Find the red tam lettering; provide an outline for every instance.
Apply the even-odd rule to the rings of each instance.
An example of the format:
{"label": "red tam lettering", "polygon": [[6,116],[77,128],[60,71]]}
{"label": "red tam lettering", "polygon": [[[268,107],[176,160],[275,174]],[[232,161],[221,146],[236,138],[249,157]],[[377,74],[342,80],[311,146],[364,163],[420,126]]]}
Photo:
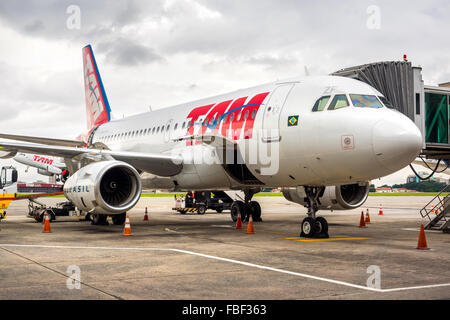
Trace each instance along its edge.
{"label": "red tam lettering", "polygon": [[245,117],[246,119],[244,131],[244,139],[250,139],[252,138],[254,122],[255,118],[260,106],[261,106],[266,97],[268,96],[269,92],[265,92],[267,93],[262,93],[257,95],[250,100],[247,107],[243,109],[241,119],[244,115],[248,115]]}
{"label": "red tam lettering", "polygon": [[[189,113],[187,118],[189,119],[190,117],[190,121],[188,123],[188,128],[187,132],[189,136],[194,134],[194,125],[200,116],[205,115],[211,108],[214,104],[204,106],[195,108]],[[186,145],[192,145],[192,139],[188,139]]]}

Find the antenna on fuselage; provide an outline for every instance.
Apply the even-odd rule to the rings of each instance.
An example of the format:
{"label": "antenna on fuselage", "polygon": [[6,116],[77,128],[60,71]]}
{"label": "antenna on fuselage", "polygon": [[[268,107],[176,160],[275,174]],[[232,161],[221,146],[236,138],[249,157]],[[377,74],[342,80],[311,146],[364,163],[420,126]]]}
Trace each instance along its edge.
{"label": "antenna on fuselage", "polygon": [[152,108],[150,104],[148,107],[149,107],[149,111],[152,112]]}

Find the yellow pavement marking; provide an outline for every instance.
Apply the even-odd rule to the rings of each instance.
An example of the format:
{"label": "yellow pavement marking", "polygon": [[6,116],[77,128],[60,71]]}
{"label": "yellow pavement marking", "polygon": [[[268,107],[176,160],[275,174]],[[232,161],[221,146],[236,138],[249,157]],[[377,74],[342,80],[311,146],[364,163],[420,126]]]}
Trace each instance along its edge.
{"label": "yellow pavement marking", "polygon": [[288,233],[277,232],[265,230],[256,230],[259,232],[264,232],[273,234],[286,235],[291,236],[295,236],[298,234]]}
{"label": "yellow pavement marking", "polygon": [[370,238],[362,237],[354,237],[342,236],[338,236],[338,238],[334,238],[316,239],[309,239],[300,237],[296,234],[279,232],[272,231],[266,230],[257,230],[260,232],[282,235],[287,235],[291,237],[284,237],[283,239],[289,240],[293,240],[301,242],[311,242],[328,241],[332,241],[353,240],[365,240]]}
{"label": "yellow pavement marking", "polygon": [[328,241],[333,241],[350,240],[363,240],[368,239],[370,238],[358,237],[354,237],[352,238],[334,238],[316,239],[304,239],[296,240],[294,241],[305,242],[311,242]]}

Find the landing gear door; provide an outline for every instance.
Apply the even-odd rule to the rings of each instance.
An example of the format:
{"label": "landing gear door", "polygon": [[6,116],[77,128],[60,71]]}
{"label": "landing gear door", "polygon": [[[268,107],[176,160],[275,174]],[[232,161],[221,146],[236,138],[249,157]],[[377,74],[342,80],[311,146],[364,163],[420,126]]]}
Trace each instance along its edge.
{"label": "landing gear door", "polygon": [[284,84],[279,86],[273,91],[265,108],[263,122],[263,127],[262,140],[265,142],[271,142],[280,141],[281,138],[279,132],[279,122],[282,109],[289,94],[294,85],[295,84],[289,83],[291,84]]}

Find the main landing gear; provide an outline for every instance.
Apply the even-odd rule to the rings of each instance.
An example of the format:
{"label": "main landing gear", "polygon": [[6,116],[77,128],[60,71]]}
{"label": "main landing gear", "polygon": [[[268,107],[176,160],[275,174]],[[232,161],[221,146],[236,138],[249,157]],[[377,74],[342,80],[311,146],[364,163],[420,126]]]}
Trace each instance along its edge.
{"label": "main landing gear", "polygon": [[[103,214],[97,214],[95,213],[90,216],[92,226],[93,225],[107,225],[109,224],[107,219],[109,215]],[[114,225],[123,225],[125,222],[126,218],[126,214],[124,211],[124,213],[112,215],[111,216],[112,221]]]}
{"label": "main landing gear", "polygon": [[260,204],[256,201],[251,201],[254,194],[261,190],[246,189],[244,191],[245,197],[244,201],[234,201],[231,207],[231,217],[234,222],[237,222],[238,212],[240,212],[242,221],[244,222],[248,221],[251,213],[254,222],[262,222],[261,213],[261,208]]}
{"label": "main landing gear", "polygon": [[302,221],[301,225],[301,229],[300,236],[310,238],[329,238],[328,229],[328,224],[325,218],[321,217],[316,217],[316,213],[318,210],[318,200],[319,196],[322,191],[322,188],[312,187],[305,187],[305,191],[307,195],[308,199],[308,216]]}

